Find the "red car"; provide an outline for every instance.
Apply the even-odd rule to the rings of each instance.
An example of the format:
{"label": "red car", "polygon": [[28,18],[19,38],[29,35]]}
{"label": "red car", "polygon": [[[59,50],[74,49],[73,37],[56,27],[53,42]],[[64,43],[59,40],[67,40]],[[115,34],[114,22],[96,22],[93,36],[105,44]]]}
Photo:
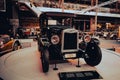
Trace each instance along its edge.
{"label": "red car", "polygon": [[13,51],[17,50],[21,48],[21,42],[20,44],[19,40],[12,39],[9,35],[0,35],[0,54],[7,53],[5,52]]}

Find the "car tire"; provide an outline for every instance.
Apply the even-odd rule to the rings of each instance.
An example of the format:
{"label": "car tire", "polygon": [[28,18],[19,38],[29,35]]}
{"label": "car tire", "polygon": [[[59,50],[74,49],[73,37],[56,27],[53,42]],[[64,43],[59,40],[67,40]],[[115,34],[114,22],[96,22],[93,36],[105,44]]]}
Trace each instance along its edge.
{"label": "car tire", "polygon": [[89,43],[87,44],[89,45],[87,45],[84,57],[85,62],[89,65],[91,66],[95,66],[99,64],[101,62],[102,56],[101,50],[99,46],[93,41]]}
{"label": "car tire", "polygon": [[49,51],[46,49],[45,49],[41,51],[41,56],[42,68],[44,73],[48,72],[49,68]]}
{"label": "car tire", "polygon": [[18,43],[14,43],[13,50],[14,51],[18,50],[19,48],[19,47]]}

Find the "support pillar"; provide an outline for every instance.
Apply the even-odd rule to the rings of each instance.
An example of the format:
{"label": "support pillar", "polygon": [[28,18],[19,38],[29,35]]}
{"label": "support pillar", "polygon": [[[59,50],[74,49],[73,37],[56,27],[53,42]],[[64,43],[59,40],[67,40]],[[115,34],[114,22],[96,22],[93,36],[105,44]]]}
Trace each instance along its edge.
{"label": "support pillar", "polygon": [[17,11],[16,5],[17,1],[15,0],[6,0],[6,2],[7,8],[6,6],[7,10],[6,8],[7,12],[6,10],[7,13],[10,25],[11,27],[12,25],[12,29],[13,35],[14,37],[16,33],[16,27],[17,29],[19,27],[19,23],[18,10]]}
{"label": "support pillar", "polygon": [[85,33],[86,29],[86,23],[84,19],[84,29],[83,29]]}
{"label": "support pillar", "polygon": [[90,18],[90,30],[91,32],[95,31],[96,28],[95,23],[95,18]]}
{"label": "support pillar", "polygon": [[[96,12],[95,17],[90,19],[90,30],[91,32],[95,32],[96,29],[97,31],[97,17],[98,9],[96,9]],[[98,0],[92,0],[91,2],[91,6],[92,6],[96,5],[97,7],[98,3]]]}
{"label": "support pillar", "polygon": [[118,37],[120,40],[120,25],[118,28]]}

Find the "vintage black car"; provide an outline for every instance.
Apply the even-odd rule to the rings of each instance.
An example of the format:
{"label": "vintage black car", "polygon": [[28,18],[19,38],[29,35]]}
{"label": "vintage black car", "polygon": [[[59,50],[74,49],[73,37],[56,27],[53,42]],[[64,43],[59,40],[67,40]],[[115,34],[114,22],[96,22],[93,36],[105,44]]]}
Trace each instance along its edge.
{"label": "vintage black car", "polygon": [[19,40],[16,40],[12,38],[8,35],[4,34],[5,35],[0,35],[0,55],[2,55],[7,52],[12,51],[13,51],[17,50],[21,48],[21,42],[20,44]]}
{"label": "vintage black car", "polygon": [[38,41],[38,49],[41,53],[41,59],[43,72],[48,72],[49,70],[49,65],[51,61],[55,62],[55,68],[53,69],[57,69],[56,65],[57,61],[61,60],[74,59],[78,59],[78,65],[76,66],[79,66],[79,58],[84,58],[84,59],[88,65],[95,66],[99,64],[101,62],[102,56],[101,50],[98,43],[94,41],[96,40],[89,35],[83,35],[85,34],[80,35],[80,31],[76,29],[75,30],[74,23],[74,18],[76,18],[76,15],[74,14],[65,13],[57,12],[45,12],[40,15],[40,20],[39,18],[40,24],[40,34],[39,34],[37,39]]}

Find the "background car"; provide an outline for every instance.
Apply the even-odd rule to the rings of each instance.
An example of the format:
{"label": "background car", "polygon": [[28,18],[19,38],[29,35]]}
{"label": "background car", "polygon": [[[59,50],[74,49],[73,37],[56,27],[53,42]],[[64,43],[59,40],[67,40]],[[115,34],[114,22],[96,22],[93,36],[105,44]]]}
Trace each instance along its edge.
{"label": "background car", "polygon": [[7,53],[5,52],[13,51],[17,50],[21,48],[21,43],[19,42],[20,41],[12,38],[8,35],[0,35],[0,54]]}

